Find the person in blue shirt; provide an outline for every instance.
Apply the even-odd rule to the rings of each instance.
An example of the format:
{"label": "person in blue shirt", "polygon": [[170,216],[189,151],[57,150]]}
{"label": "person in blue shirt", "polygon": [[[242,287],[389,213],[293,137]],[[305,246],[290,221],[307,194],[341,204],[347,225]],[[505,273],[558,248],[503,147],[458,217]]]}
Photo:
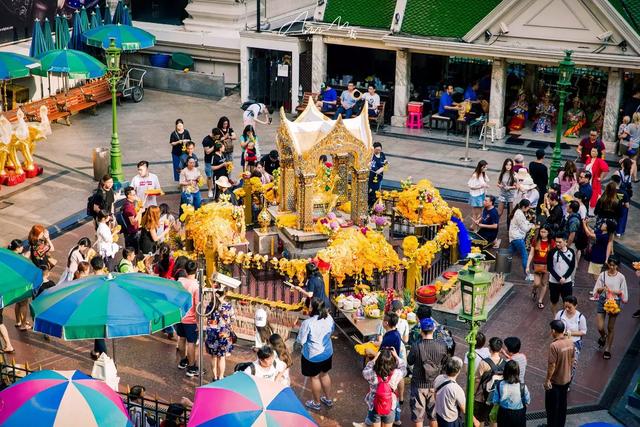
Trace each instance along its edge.
{"label": "person in blue shirt", "polygon": [[353,112],[353,108],[356,104],[355,91],[355,85],[353,82],[349,82],[346,90],[341,93],[340,100],[340,106],[338,107],[334,116],[335,121],[342,114],[344,114],[344,118],[348,119],[352,116]]}
{"label": "person in blue shirt", "polygon": [[308,308],[313,298],[321,299],[325,304],[326,307],[330,307],[330,302],[325,290],[325,285],[324,280],[316,264],[309,262],[306,266],[306,283],[305,288],[297,287],[297,290],[307,298],[306,305]]}
{"label": "person in blue shirt", "polygon": [[320,100],[315,104],[323,112],[335,111],[337,107],[337,92],[327,83],[322,83],[321,88]]}
{"label": "person in blue shirt", "polygon": [[578,180],[579,187],[578,191],[584,195],[588,200],[590,200],[593,192],[591,182],[592,176],[591,172],[584,170],[579,173]]}
{"label": "person in blue shirt", "polygon": [[331,380],[328,374],[332,367],[332,360],[333,350],[331,337],[335,326],[332,317],[328,314],[328,310],[323,300],[314,297],[311,302],[310,317],[301,323],[296,341],[298,345],[302,346],[301,369],[302,375],[309,378],[312,392],[312,399],[305,402],[305,406],[314,410],[320,410],[322,407],[321,403],[328,407],[332,407],[334,402],[331,398]]}
{"label": "person in blue shirt", "polygon": [[453,97],[452,97],[454,89],[452,85],[447,85],[440,98],[438,110],[438,115],[442,116],[449,117],[453,120],[457,119],[458,114],[457,103],[453,101]]}
{"label": "person in blue shirt", "polygon": [[474,222],[478,228],[478,234],[490,243],[494,241],[497,237],[500,218],[499,214],[495,206],[495,196],[491,195],[486,195],[484,201],[484,205],[481,218]]}
{"label": "person in blue shirt", "polygon": [[376,192],[380,190],[384,172],[384,168],[387,163],[386,157],[382,150],[382,144],[379,142],[373,142],[374,153],[370,165],[370,171],[368,185],[368,202],[370,207],[375,203],[376,197]]}
{"label": "person in blue shirt", "polygon": [[470,101],[477,101],[478,99],[476,92],[478,88],[478,83],[479,82],[475,81],[469,84],[464,92],[464,99]]}
{"label": "person in blue shirt", "polygon": [[388,347],[392,347],[396,350],[396,354],[401,355],[401,348],[403,345],[400,333],[396,328],[399,320],[399,318],[397,314],[393,312],[387,312],[384,316],[383,323],[383,327],[385,331],[380,345],[380,349]]}

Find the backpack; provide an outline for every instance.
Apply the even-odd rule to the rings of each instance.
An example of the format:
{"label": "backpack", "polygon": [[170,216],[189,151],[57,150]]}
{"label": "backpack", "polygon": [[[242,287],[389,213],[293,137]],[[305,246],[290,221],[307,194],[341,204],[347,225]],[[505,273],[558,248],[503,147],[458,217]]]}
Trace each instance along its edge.
{"label": "backpack", "polygon": [[243,103],[242,103],[240,108],[244,111],[246,111],[247,110],[249,106],[253,105],[253,104],[257,102],[253,101],[247,101]]}
{"label": "backpack", "polygon": [[491,369],[488,371],[484,372],[480,379],[478,387],[478,391],[480,392],[484,402],[487,402],[490,393],[495,388],[496,382],[494,376],[498,376],[501,381],[506,360],[500,358],[500,362],[496,365],[491,358],[483,358],[482,360],[489,365]]}
{"label": "backpack", "polygon": [[[254,362],[241,362],[237,364],[236,364],[234,368],[234,372],[243,372],[248,368],[250,368],[252,377],[253,375],[254,377],[256,372]],[[274,357],[273,366],[275,369],[277,362]]]}
{"label": "backpack", "polygon": [[[526,409],[527,404],[525,402],[525,384],[523,383],[519,383],[520,388],[520,392],[521,402],[524,408]],[[499,383],[503,381],[498,381],[496,384],[496,385],[495,389],[499,396]]]}
{"label": "backpack", "polygon": [[[440,363],[436,363],[423,355],[422,350],[422,346],[418,345],[420,356],[422,361],[422,365],[424,372],[424,377],[427,381],[431,382],[440,374],[448,356],[445,356],[444,360],[440,361]],[[446,350],[446,345],[442,340],[438,340],[434,339],[434,342],[440,342]]]}
{"label": "backpack", "polygon": [[388,414],[392,411],[393,397],[393,391],[389,383],[391,376],[390,374],[385,381],[379,376],[377,376],[378,382],[375,393],[373,402],[373,406],[376,413],[380,415],[384,415]]}
{"label": "backpack", "polygon": [[94,191],[87,199],[86,216],[96,217],[96,213],[94,210],[94,205],[97,204],[93,201],[96,199],[97,193],[99,190]]}
{"label": "backpack", "polygon": [[620,176],[621,181],[620,186],[620,190],[624,191],[626,192],[629,199],[631,199],[633,195],[633,189],[630,175],[625,177],[622,171],[618,171],[618,175]]}

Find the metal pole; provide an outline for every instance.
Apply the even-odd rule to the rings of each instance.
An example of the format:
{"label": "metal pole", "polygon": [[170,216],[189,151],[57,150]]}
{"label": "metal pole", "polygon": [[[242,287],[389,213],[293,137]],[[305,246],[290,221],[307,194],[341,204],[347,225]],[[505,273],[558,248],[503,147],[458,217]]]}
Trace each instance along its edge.
{"label": "metal pole", "polygon": [[563,120],[565,100],[567,93],[564,86],[559,86],[561,87],[558,92],[560,98],[559,103],[558,118],[556,126],[556,138],[550,167],[549,180],[549,185],[552,187],[554,180],[557,176],[561,166],[561,140],[563,129],[562,124]]}
{"label": "metal pole", "polygon": [[109,82],[111,86],[112,102],[112,130],[110,154],[111,163],[110,168],[110,173],[116,183],[120,183],[124,181],[124,177],[122,169],[122,154],[118,135],[117,116],[117,92],[116,87],[119,75],[119,70],[110,70],[111,74],[109,78]]}
{"label": "metal pole", "polygon": [[459,158],[459,161],[467,163],[467,162],[471,162],[472,160],[469,156],[469,148],[470,128],[469,121],[465,119],[466,128],[465,149],[465,156]]}
{"label": "metal pole", "polygon": [[488,117],[484,122],[484,130],[485,128],[483,135],[483,144],[481,150],[484,151],[488,151],[489,149],[486,145],[487,134],[488,128]]}
{"label": "metal pole", "polygon": [[256,22],[256,32],[260,33],[261,31],[261,27],[260,29],[261,23],[260,24],[261,18],[260,13],[261,15],[260,2],[262,0],[256,0],[257,9]]}
{"label": "metal pole", "polygon": [[475,365],[476,353],[475,351],[476,337],[478,330],[478,323],[471,321],[471,330],[465,339],[469,346],[468,357],[468,368],[467,377],[465,419],[465,427],[473,427],[474,414],[475,374]]}
{"label": "metal pole", "polygon": [[[199,340],[198,338],[199,346],[199,363],[198,361],[200,373],[199,378],[199,386],[203,386],[203,347],[204,343],[203,341],[204,337],[203,330],[203,316],[199,313],[204,313],[202,309],[204,280],[204,269],[201,265],[198,270],[199,278],[198,277],[199,287],[199,300],[200,310],[195,309],[198,316],[198,330]],[[215,376],[215,372],[213,375]]]}

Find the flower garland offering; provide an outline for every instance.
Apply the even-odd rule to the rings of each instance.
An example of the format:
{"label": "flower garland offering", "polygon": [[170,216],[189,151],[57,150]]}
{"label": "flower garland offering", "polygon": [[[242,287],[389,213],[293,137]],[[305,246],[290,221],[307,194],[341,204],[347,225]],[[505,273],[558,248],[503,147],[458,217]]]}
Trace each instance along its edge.
{"label": "flower garland offering", "polygon": [[314,226],[314,230],[319,233],[321,233],[330,236],[332,235],[340,229],[340,223],[335,213],[329,212],[326,216],[319,219],[316,222]]}
{"label": "flower garland offering", "polygon": [[411,222],[430,225],[447,223],[455,211],[442,199],[438,190],[433,186],[431,182],[425,179],[421,180],[414,185],[409,178],[401,183],[402,192],[397,193],[397,198],[396,209],[399,214]]}
{"label": "flower garland offering", "polygon": [[414,236],[408,236],[404,238],[402,245],[403,251],[405,258],[403,261],[406,267],[414,262],[419,267],[424,267],[429,268],[434,260],[437,253],[444,249],[454,246],[458,240],[458,226],[450,220],[445,226],[440,229],[433,240],[428,241],[420,247],[418,239]]}
{"label": "flower garland offering", "polygon": [[330,264],[330,272],[340,286],[347,276],[372,280],[374,271],[387,272],[400,269],[402,262],[395,251],[382,234],[364,227],[359,229],[355,228],[342,228],[337,231],[328,247],[318,252],[317,258]]}
{"label": "flower garland offering", "polygon": [[632,265],[635,270],[640,270],[640,261],[635,261],[637,262],[633,262]]}
{"label": "flower garland offering", "polygon": [[218,203],[209,203],[196,210],[191,205],[182,204],[183,213],[180,218],[185,224],[185,228],[186,236],[193,240],[196,252],[204,253],[207,248],[215,248],[221,245],[232,245],[246,241],[245,234],[245,230],[244,213],[241,207],[237,207],[227,202],[222,202]]}
{"label": "flower garland offering", "polygon": [[276,216],[276,226],[279,227],[283,227],[292,228],[296,226],[298,218],[298,215],[296,214],[291,213],[287,214],[281,213]]}
{"label": "flower garland offering", "polygon": [[618,314],[621,310],[620,306],[617,303],[614,298],[607,298],[607,299],[604,304],[604,311],[610,314]]}

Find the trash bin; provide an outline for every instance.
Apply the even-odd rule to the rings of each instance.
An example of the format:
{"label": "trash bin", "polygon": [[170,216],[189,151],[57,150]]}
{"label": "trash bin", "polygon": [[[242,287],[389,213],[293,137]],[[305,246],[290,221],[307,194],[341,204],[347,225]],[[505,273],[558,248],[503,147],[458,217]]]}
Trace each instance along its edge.
{"label": "trash bin", "polygon": [[103,176],[109,173],[110,161],[110,149],[108,148],[100,147],[93,150],[92,158],[94,179],[96,181],[100,181]]}
{"label": "trash bin", "polygon": [[495,272],[497,273],[510,274],[512,269],[512,263],[513,257],[510,250],[507,248],[498,249],[495,267]]}

